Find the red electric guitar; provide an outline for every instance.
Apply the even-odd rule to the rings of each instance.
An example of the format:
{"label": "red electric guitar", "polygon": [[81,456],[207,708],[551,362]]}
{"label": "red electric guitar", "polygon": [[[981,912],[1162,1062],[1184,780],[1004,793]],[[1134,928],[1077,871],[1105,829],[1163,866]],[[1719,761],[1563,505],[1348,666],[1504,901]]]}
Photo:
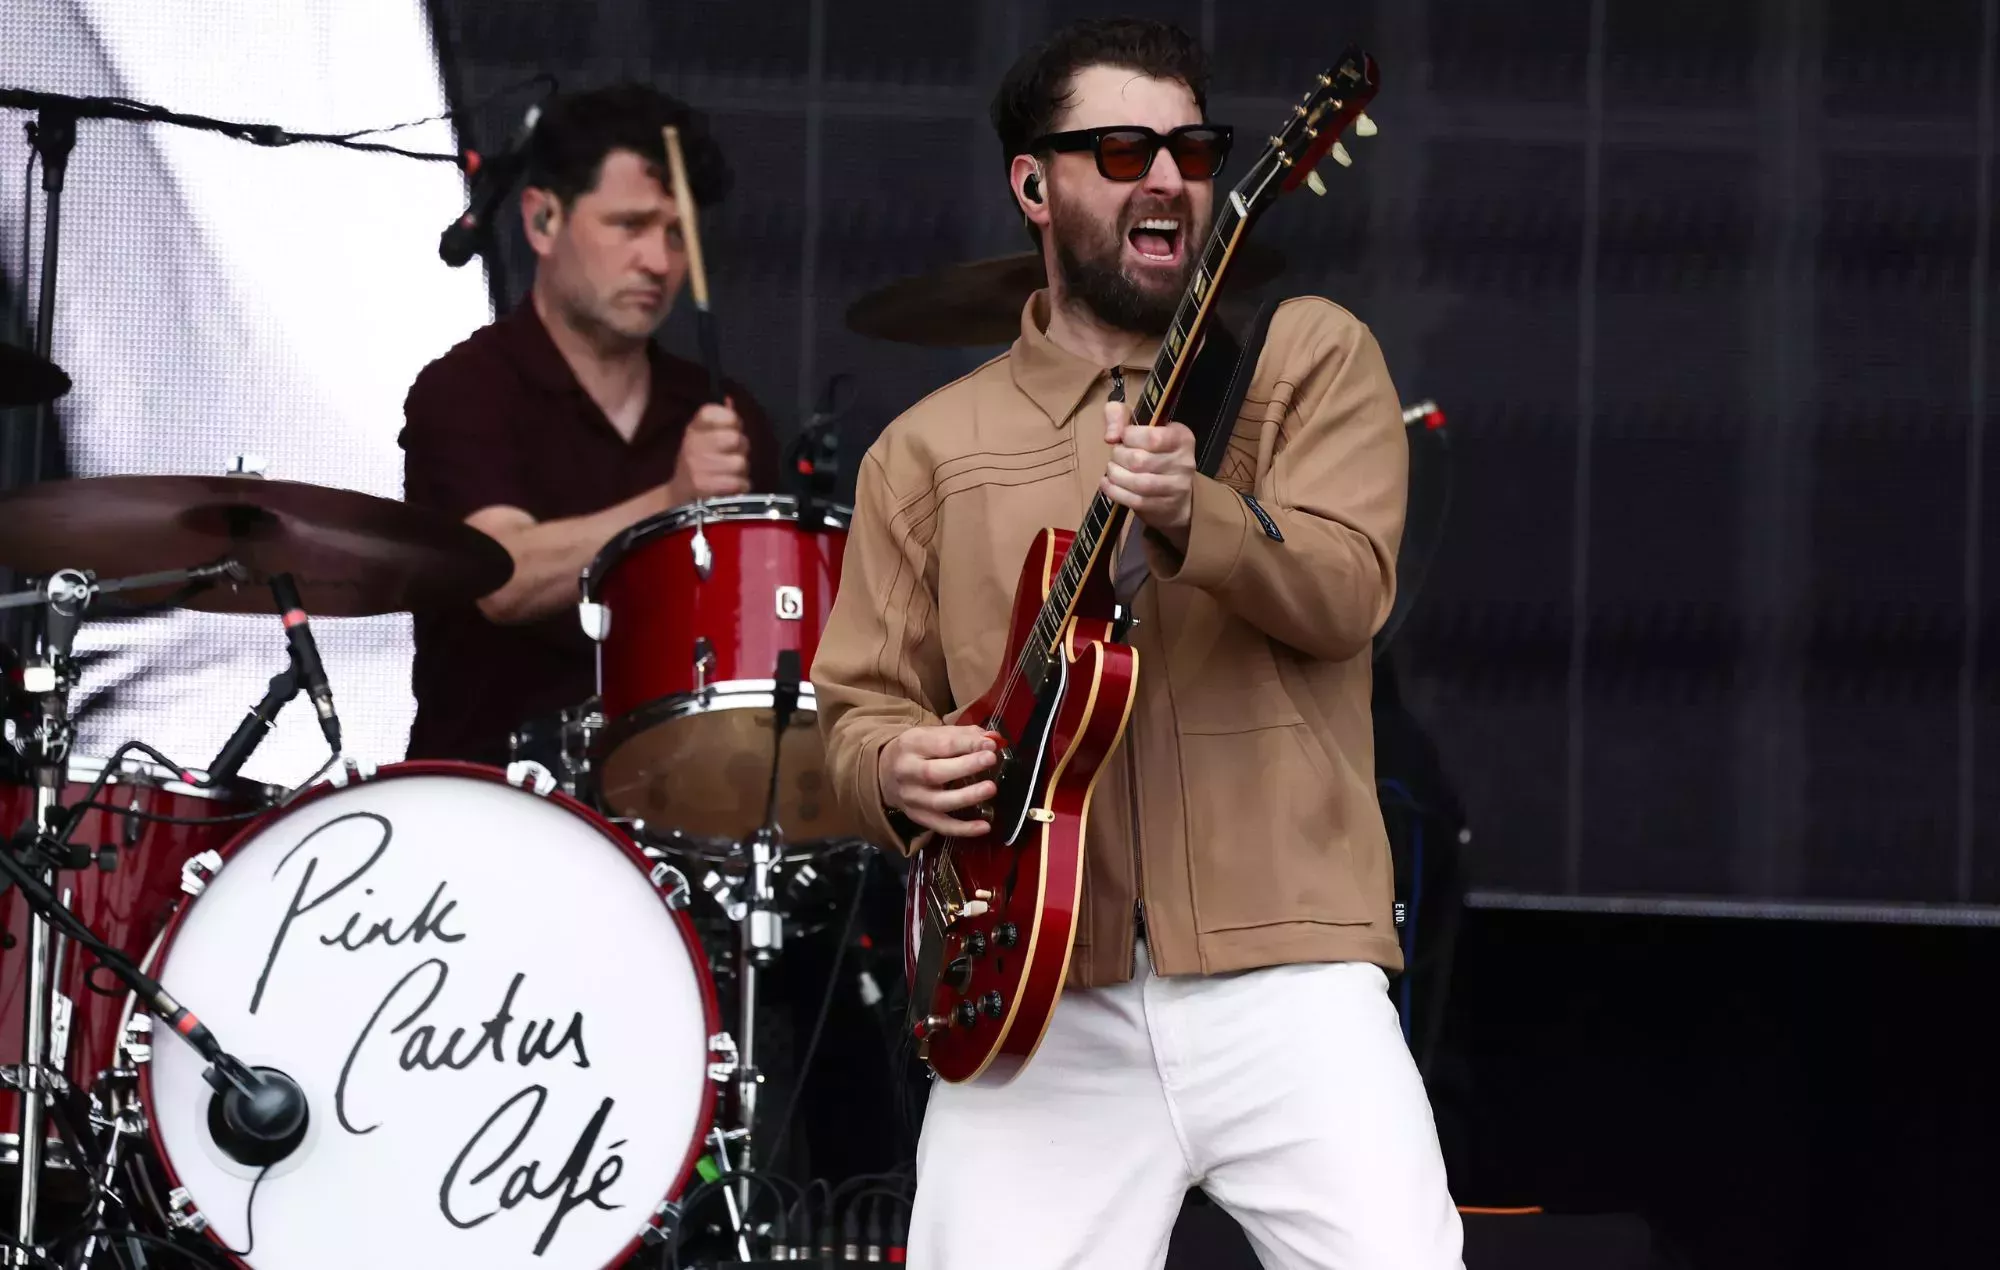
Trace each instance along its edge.
{"label": "red electric guitar", "polygon": [[[977,723],[1001,739],[996,796],[982,811],[992,830],[978,839],[931,838],[910,873],[906,954],[911,996],[910,1025],[928,1065],[946,1081],[1009,1080],[1039,1046],[1067,976],[1083,877],[1086,817],[1098,773],[1123,736],[1137,688],[1137,653],[1114,636],[1116,617],[1109,567],[1128,512],[1099,493],[1076,532],[1044,528],[1032,544],[1016,594],[1003,669],[987,693],[959,714],[959,723]],[[1360,137],[1375,131],[1361,113],[1377,92],[1376,62],[1360,49],[1349,49],[1317,82],[1215,214],[1215,226],[1131,415],[1134,426],[1168,419],[1206,328],[1215,294],[1249,228],[1276,199],[1303,184],[1324,193],[1314,165],[1331,150],[1343,165],[1351,162],[1339,138],[1352,123]]]}

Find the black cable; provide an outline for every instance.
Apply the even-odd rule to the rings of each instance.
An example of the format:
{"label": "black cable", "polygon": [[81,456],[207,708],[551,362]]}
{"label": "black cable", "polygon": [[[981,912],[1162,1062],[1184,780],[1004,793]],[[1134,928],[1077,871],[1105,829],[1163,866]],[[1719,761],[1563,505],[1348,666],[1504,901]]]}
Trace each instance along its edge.
{"label": "black cable", "polygon": [[853,893],[839,939],[835,948],[827,983],[809,1039],[803,1051],[778,1134],[768,1154],[771,1160],[781,1159],[781,1151],[800,1106],[801,1097],[838,988],[847,946],[852,939],[866,891],[866,885],[873,856],[871,852],[862,854],[856,872]]}
{"label": "black cable", "polygon": [[557,93],[559,86],[556,77],[548,72],[542,72],[526,79],[505,85],[457,110],[448,110],[441,114],[407,122],[337,134],[344,143],[365,136],[404,130],[435,122],[459,122],[462,116],[483,108],[505,96],[527,88],[542,85],[551,94]]}
{"label": "black cable", "polygon": [[[771,1179],[760,1171],[730,1170],[694,1188],[678,1206],[678,1215],[667,1241],[669,1270],[680,1270],[680,1245],[690,1217],[700,1205],[738,1181],[753,1181],[775,1195],[782,1217],[784,1194]],[[741,1216],[744,1232],[749,1235],[754,1200]]]}
{"label": "black cable", "polygon": [[247,1258],[254,1248],[254,1206],[258,1191],[273,1166],[267,1164],[261,1168],[253,1183],[246,1200],[244,1214],[245,1218],[246,1244],[244,1248],[238,1249],[222,1244],[224,1250],[233,1256]]}
{"label": "black cable", "polygon": [[[119,765],[127,755],[136,751],[144,754],[169,771],[177,781],[191,772],[142,742],[130,741],[119,747],[86,791],[84,801],[67,806],[70,814],[54,843],[59,848],[65,847],[81,823],[83,811],[97,810],[147,822],[194,826],[235,823],[253,820],[285,808],[331,768],[335,760],[329,759],[303,783],[285,792],[271,805],[237,813],[227,813],[212,817],[174,817],[96,801],[97,796],[120,770]],[[201,788],[218,788],[212,781],[205,779],[196,785]],[[129,774],[136,778],[148,775],[142,772]]]}
{"label": "black cable", "polygon": [[165,1249],[179,1255],[190,1263],[208,1270],[237,1270],[237,1268],[222,1260],[206,1248],[131,1228],[101,1226],[82,1232],[84,1236],[99,1236],[109,1239],[135,1240],[141,1243]]}
{"label": "black cable", "polygon": [[263,808],[237,813],[226,813],[211,817],[176,817],[103,802],[91,801],[66,805],[70,811],[96,810],[150,823],[186,826],[200,826],[238,823],[263,817],[276,808]]}

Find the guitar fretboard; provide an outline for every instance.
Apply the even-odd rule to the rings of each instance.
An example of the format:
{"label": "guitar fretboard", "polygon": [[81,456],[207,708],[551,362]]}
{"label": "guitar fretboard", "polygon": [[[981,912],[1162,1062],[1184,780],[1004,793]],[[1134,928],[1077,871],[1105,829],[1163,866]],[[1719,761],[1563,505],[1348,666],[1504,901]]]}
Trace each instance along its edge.
{"label": "guitar fretboard", "polygon": [[[1234,195],[1217,207],[1215,224],[1154,360],[1145,385],[1132,407],[1133,426],[1151,426],[1165,403],[1178,394],[1208,319],[1210,296],[1222,279],[1246,222],[1240,205]],[[1035,692],[1040,690],[1061,651],[1063,632],[1104,545],[1115,540],[1123,528],[1128,511],[1100,492],[1092,499],[1060,567],[1014,670]]]}

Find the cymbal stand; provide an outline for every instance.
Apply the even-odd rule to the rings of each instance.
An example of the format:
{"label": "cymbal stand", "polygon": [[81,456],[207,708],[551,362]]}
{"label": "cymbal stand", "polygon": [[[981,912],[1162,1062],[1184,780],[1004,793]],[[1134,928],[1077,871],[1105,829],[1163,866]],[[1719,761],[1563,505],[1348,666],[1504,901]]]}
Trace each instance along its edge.
{"label": "cymbal stand", "polygon": [[[78,114],[63,102],[39,102],[38,118],[26,129],[30,144],[41,162],[45,198],[44,227],[33,351],[45,360],[51,357],[55,318],[58,251],[62,201],[68,159],[76,141]],[[44,401],[37,407],[30,434],[17,450],[15,437],[0,436],[0,488],[34,485],[42,479],[45,437],[53,422],[53,403]],[[24,616],[11,632],[16,643],[26,646],[33,634]],[[11,615],[0,621],[1,633],[17,620]]]}
{"label": "cymbal stand", "polygon": [[[36,837],[54,836],[58,795],[67,777],[67,761],[75,735],[68,694],[75,685],[75,667],[71,652],[75,635],[95,591],[93,581],[85,572],[59,569],[39,589],[46,611],[36,655],[23,666],[23,692],[37,699],[39,715],[33,735],[18,739],[34,780]],[[31,909],[29,917],[28,960],[25,1004],[24,1049],[18,1079],[21,1094],[18,1130],[18,1201],[15,1233],[18,1243],[9,1254],[9,1265],[29,1265],[34,1246],[45,1141],[45,1099],[57,1074],[49,1069],[51,1009],[54,990],[51,929],[46,919]],[[44,885],[54,885],[54,866],[46,861],[35,866]]]}

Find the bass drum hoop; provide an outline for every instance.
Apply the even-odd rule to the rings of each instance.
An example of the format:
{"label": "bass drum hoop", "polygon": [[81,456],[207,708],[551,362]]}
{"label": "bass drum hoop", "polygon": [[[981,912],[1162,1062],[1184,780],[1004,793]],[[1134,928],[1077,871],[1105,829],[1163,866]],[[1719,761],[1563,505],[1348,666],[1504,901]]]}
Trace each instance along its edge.
{"label": "bass drum hoop", "polygon": [[[662,906],[677,927],[696,973],[707,1035],[713,1037],[723,1031],[713,973],[686,908],[674,908],[666,902],[671,892],[661,895]],[[534,792],[513,784],[500,769],[458,761],[417,760],[383,766],[361,784],[414,776],[452,776],[483,780],[516,789],[532,797]],[[542,796],[583,820],[626,856],[644,878],[651,876],[657,864],[630,837],[594,809],[555,789]],[[149,1144],[171,1190],[184,1186],[159,1131],[157,1116],[153,1112],[152,1063],[139,1064],[137,1099]],[[672,1186],[659,1202],[666,1204],[681,1194],[701,1157],[712,1128],[716,1098],[715,1081],[704,1080],[697,1129]],[[250,823],[219,850],[224,867],[275,817],[351,787],[322,781],[286,806]],[[191,895],[180,901],[148,954],[147,972],[156,976],[167,959],[186,915],[200,897]],[[201,1233],[208,1243],[241,1270],[255,1270],[205,1225]],[[623,1267],[645,1246],[645,1227],[602,1269]],[[178,1038],[169,1039],[157,1018],[152,1045],[186,1043]]]}

